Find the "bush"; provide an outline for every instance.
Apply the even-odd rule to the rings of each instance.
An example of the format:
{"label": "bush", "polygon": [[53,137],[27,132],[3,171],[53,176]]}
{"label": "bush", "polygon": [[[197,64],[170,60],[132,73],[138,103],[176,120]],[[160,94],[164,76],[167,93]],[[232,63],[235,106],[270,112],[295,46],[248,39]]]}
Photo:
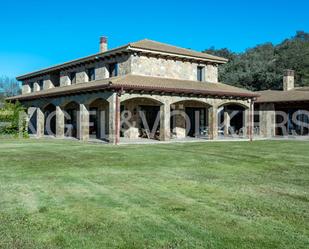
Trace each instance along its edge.
{"label": "bush", "polygon": [[27,125],[25,111],[24,107],[18,102],[14,103],[6,102],[1,106],[0,107],[0,135],[5,135],[18,136],[22,135],[24,137],[28,137],[27,130]]}

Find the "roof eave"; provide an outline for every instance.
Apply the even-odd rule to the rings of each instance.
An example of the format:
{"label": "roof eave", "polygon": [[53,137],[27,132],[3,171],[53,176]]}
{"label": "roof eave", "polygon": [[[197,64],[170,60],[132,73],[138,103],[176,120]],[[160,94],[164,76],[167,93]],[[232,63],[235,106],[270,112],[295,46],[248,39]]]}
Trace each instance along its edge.
{"label": "roof eave", "polygon": [[17,80],[19,81],[27,79],[33,77],[50,72],[58,70],[63,68],[68,67],[77,63],[82,63],[92,59],[99,59],[104,57],[109,56],[116,53],[119,53],[127,51],[128,47],[128,45],[126,45],[111,50],[105,51],[107,52],[102,52],[85,57],[78,59],[70,61],[60,64],[50,67],[46,68],[36,71],[32,72],[22,75],[16,77]]}
{"label": "roof eave", "polygon": [[305,100],[307,99],[300,100],[294,99],[295,100],[289,99],[291,100],[267,100],[263,101],[262,99],[262,101],[258,100],[254,102],[257,104],[261,104],[268,103],[266,104],[273,103],[288,103],[303,102],[309,102],[309,99]]}
{"label": "roof eave", "polygon": [[198,90],[191,89],[173,88],[160,87],[144,86],[129,85],[123,84],[116,84],[118,85],[113,85],[110,87],[116,90],[136,90],[157,91],[169,93],[174,93],[195,94],[199,95],[220,96],[226,96],[239,97],[243,97],[254,98],[259,97],[259,95],[254,93],[240,93],[225,91],[218,91]]}
{"label": "roof eave", "polygon": [[222,58],[206,58],[195,56],[190,56],[182,54],[174,53],[169,53],[167,52],[154,50],[148,49],[135,48],[134,46],[130,45],[127,49],[133,52],[143,52],[155,54],[159,55],[174,56],[181,58],[189,59],[193,60],[209,62],[212,62],[220,64],[224,64],[228,62],[228,59]]}
{"label": "roof eave", "polygon": [[138,91],[155,91],[167,93],[188,94],[200,95],[207,96],[221,97],[225,97],[254,98],[252,99],[259,97],[259,95],[254,93],[240,93],[225,91],[220,91],[198,90],[191,89],[171,88],[162,87],[142,86],[122,84],[116,84],[108,83],[103,85],[97,85],[89,87],[86,87],[82,89],[74,89],[68,90],[61,92],[47,92],[37,95],[24,95],[26,96],[21,95],[13,97],[5,98],[9,101],[24,100],[30,100],[47,97],[51,97],[68,95],[77,93],[93,91],[104,90],[125,91],[129,90]]}

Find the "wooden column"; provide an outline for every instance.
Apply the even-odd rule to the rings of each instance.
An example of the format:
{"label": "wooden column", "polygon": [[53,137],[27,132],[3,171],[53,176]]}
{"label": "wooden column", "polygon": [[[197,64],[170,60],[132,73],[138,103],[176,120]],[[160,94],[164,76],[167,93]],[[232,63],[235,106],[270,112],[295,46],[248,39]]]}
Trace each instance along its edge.
{"label": "wooden column", "polygon": [[120,116],[120,101],[119,96],[120,95],[116,94],[115,113],[115,143],[116,145],[119,144],[120,140],[120,121],[121,123]]}
{"label": "wooden column", "polygon": [[248,134],[250,141],[253,141],[254,133],[253,131],[254,127],[254,103],[252,99],[250,102],[250,108],[248,120],[249,120]]}
{"label": "wooden column", "polygon": [[243,137],[245,138],[249,138],[250,130],[250,116],[251,112],[250,111],[250,107],[246,109],[243,112]]}

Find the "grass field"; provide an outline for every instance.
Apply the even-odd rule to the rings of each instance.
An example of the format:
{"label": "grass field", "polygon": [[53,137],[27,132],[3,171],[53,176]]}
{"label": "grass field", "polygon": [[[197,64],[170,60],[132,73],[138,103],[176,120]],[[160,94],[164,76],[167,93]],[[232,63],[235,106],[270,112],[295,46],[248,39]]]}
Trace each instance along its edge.
{"label": "grass field", "polygon": [[228,142],[116,146],[88,144],[70,141],[48,140],[0,140],[0,248],[188,248],[309,248],[309,142],[283,141]]}

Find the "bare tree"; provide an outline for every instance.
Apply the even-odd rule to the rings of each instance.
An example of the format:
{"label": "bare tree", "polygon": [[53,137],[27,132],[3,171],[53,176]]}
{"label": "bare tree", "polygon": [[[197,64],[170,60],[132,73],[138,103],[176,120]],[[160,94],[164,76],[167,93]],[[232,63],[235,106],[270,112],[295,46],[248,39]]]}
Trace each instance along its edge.
{"label": "bare tree", "polygon": [[0,77],[0,95],[2,95],[6,97],[14,96],[20,94],[21,92],[21,84],[16,79],[8,77],[9,76],[4,76]]}

